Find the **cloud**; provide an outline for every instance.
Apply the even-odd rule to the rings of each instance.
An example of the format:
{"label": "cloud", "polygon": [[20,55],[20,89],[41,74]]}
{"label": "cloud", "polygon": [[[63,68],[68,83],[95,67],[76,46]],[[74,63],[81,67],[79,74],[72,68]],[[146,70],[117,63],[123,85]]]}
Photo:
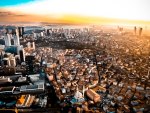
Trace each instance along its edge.
{"label": "cloud", "polygon": [[115,23],[120,22],[125,23],[125,21],[121,21],[118,19],[127,20],[133,20],[127,22],[131,23],[136,20],[136,24],[142,22],[137,20],[149,21],[150,23],[150,14],[149,16],[150,6],[149,8],[150,1],[148,0],[33,0],[35,1],[29,3],[18,5],[6,7],[2,9],[1,7],[0,10],[0,21],[15,21],[36,22],[46,22],[55,23],[59,22],[70,23],[87,23],[85,22],[95,23],[106,22],[104,23],[115,22]]}
{"label": "cloud", "polygon": [[101,17],[118,18],[122,19],[141,20],[146,20],[150,21],[150,14],[149,16],[150,6],[149,8],[150,1],[148,0],[35,0],[35,1],[28,3],[12,7],[8,7],[8,9],[9,9],[16,12],[17,11],[24,12],[22,13],[29,14],[34,14],[44,16],[52,16],[52,15],[56,18],[58,18],[64,15],[69,15],[67,14],[75,15],[90,16],[97,17]]}
{"label": "cloud", "polygon": [[12,16],[13,14],[9,12],[4,12],[0,11],[0,16]]}
{"label": "cloud", "polygon": [[29,17],[31,16],[19,13],[16,13],[2,9],[0,9],[0,23],[11,22],[18,22],[23,21],[28,22],[28,19],[31,19]]}
{"label": "cloud", "polygon": [[15,17],[18,16],[26,16],[23,14],[16,14],[12,12],[6,11],[0,11],[0,15],[1,19],[3,17],[8,17],[12,16],[10,17],[15,16]]}

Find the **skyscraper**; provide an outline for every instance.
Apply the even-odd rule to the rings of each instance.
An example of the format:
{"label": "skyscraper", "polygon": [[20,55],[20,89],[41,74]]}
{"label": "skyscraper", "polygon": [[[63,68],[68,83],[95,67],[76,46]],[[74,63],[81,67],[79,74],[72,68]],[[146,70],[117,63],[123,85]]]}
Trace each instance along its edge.
{"label": "skyscraper", "polygon": [[26,56],[25,59],[26,65],[26,69],[28,74],[34,73],[34,66],[35,56],[33,56],[29,55],[31,56]]}
{"label": "skyscraper", "polygon": [[49,36],[50,34],[50,29],[46,29],[46,35]]}
{"label": "skyscraper", "polygon": [[22,37],[24,34],[24,27],[22,27]]}
{"label": "skyscraper", "polygon": [[9,33],[9,29],[7,28],[5,28],[5,34],[8,34]]}
{"label": "skyscraper", "polygon": [[19,46],[20,45],[19,32],[17,28],[16,30],[16,36],[14,38],[14,45]]}
{"label": "skyscraper", "polygon": [[25,56],[24,49],[21,49],[20,51],[19,49],[20,61],[23,62],[25,61]]}
{"label": "skyscraper", "polygon": [[18,27],[19,33],[19,37],[23,37],[24,31],[24,27]]}
{"label": "skyscraper", "polygon": [[0,58],[0,66],[3,66],[3,53],[1,51]]}
{"label": "skyscraper", "polygon": [[5,66],[10,66],[10,62],[9,58],[3,58],[3,62]]}
{"label": "skyscraper", "polygon": [[142,30],[144,29],[140,27],[139,30],[139,36],[143,35],[142,34]]}
{"label": "skyscraper", "polygon": [[12,29],[12,35],[16,35],[16,29]]}
{"label": "skyscraper", "polygon": [[136,31],[137,29],[135,25],[134,30],[134,35],[136,35]]}
{"label": "skyscraper", "polygon": [[32,42],[31,46],[32,44],[32,49],[35,50],[35,42]]}
{"label": "skyscraper", "polygon": [[11,38],[10,34],[8,34],[6,35],[4,41],[5,39],[5,46],[11,46]]}

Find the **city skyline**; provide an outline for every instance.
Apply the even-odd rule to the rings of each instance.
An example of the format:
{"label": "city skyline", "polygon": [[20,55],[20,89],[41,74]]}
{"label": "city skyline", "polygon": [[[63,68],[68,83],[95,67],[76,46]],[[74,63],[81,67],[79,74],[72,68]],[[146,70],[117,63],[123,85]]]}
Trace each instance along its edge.
{"label": "city skyline", "polygon": [[148,15],[148,11],[150,11],[150,9],[148,6],[149,1],[147,0],[131,0],[133,1],[125,0],[112,0],[114,1],[106,0],[93,0],[95,1],[89,0],[68,0],[70,1],[64,0],[19,0],[21,1],[15,0],[1,0],[0,3],[0,21],[8,23],[13,22],[46,22],[50,23],[79,24],[85,24],[89,23],[100,24],[124,24],[145,25],[150,25],[150,16]]}

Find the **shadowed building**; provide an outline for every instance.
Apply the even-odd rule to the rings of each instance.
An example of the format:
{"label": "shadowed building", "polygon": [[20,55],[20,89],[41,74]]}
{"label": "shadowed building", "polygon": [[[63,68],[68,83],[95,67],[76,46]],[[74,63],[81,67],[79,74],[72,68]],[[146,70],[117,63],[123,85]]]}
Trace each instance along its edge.
{"label": "shadowed building", "polygon": [[136,35],[137,29],[135,25],[134,30],[134,35]]}
{"label": "shadowed building", "polygon": [[139,36],[143,35],[142,34],[143,28],[140,27],[139,30]]}
{"label": "shadowed building", "polygon": [[29,94],[33,93],[34,94],[39,93],[43,93],[45,90],[45,85],[43,84],[40,84],[36,85],[25,85],[20,87],[20,92],[23,93],[31,93]]}

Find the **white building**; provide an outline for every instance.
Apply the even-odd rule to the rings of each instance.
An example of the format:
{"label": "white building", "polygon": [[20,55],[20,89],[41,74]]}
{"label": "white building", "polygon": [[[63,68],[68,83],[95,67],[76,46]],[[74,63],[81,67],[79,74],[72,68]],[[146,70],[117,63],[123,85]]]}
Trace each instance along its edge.
{"label": "white building", "polygon": [[4,39],[5,41],[5,46],[11,46],[11,38],[10,34],[7,34]]}
{"label": "white building", "polygon": [[16,30],[16,36],[14,38],[14,45],[19,46],[20,45],[19,32],[17,28]]}

